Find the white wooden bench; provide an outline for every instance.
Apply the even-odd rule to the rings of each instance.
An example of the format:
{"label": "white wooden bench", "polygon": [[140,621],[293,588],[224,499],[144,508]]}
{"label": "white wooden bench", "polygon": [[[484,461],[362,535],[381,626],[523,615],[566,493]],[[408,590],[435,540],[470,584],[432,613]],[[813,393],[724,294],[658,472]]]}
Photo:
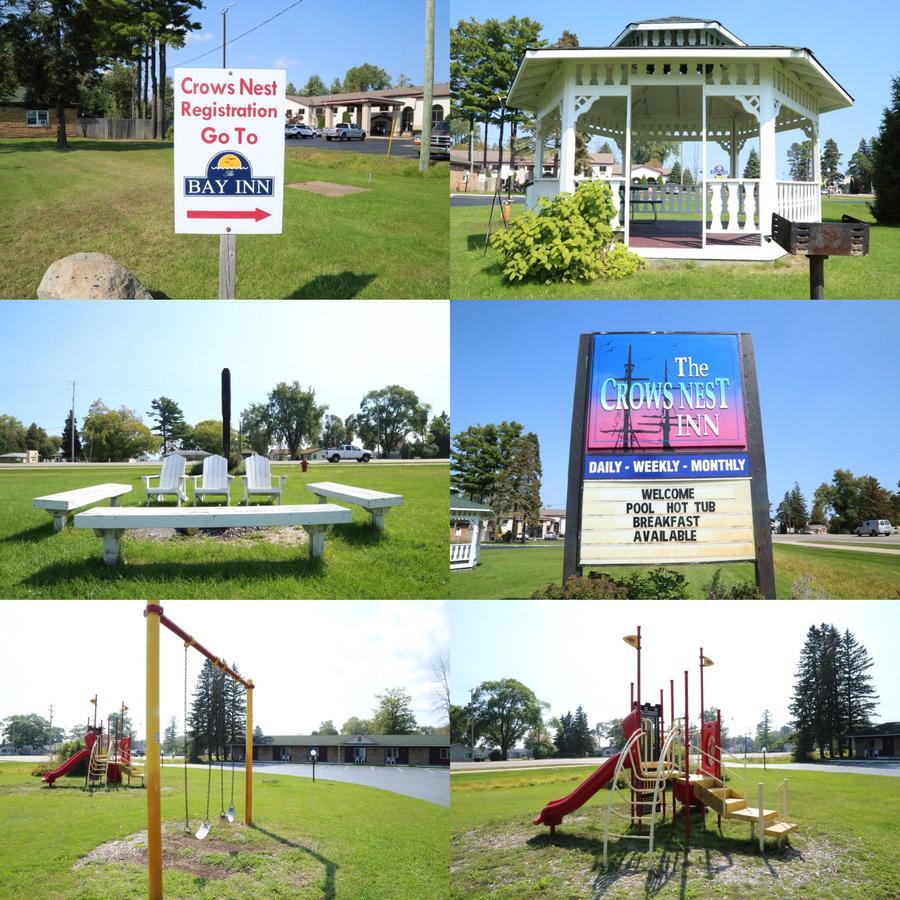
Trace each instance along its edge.
{"label": "white wooden bench", "polygon": [[33,499],[33,507],[47,510],[53,518],[54,533],[62,531],[66,527],[68,513],[103,501],[109,498],[111,506],[116,506],[119,497],[133,491],[130,485],[111,483],[105,483],[40,497]]}
{"label": "white wooden bench", "polygon": [[75,515],[74,524],[75,529],[92,529],[103,541],[103,560],[110,567],[121,562],[121,538],[124,531],[132,529],[169,528],[174,529],[288,526],[302,526],[309,535],[310,559],[323,557],[325,536],[334,524],[347,524],[352,522],[352,512],[346,508],[333,504],[303,504],[296,505],[260,506],[151,508],[139,507],[115,508],[94,508]]}
{"label": "white wooden bench", "polygon": [[403,495],[382,492],[334,482],[307,483],[306,489],[317,495],[320,503],[326,503],[330,499],[346,502],[364,508],[370,515],[372,524],[379,529],[384,529],[384,520],[391,507],[403,505]]}

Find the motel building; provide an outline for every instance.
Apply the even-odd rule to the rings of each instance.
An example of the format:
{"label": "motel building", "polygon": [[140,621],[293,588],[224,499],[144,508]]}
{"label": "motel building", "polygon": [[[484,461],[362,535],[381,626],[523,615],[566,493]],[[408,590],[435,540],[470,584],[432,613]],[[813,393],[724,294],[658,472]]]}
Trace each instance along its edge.
{"label": "motel building", "polygon": [[[773,260],[785,253],[771,238],[773,212],[793,221],[821,222],[820,122],[823,114],[850,107],[854,100],[806,47],[750,46],[717,21],[668,18],[629,23],[608,47],[527,49],[506,99],[506,106],[536,116],[535,173],[542,173],[547,139],[559,133],[559,172],[536,178],[526,191],[526,205],[532,209],[540,198],[575,191],[575,134],[582,133],[616,144],[624,172],[609,179],[616,212],[610,222],[630,249],[648,258]],[[658,184],[633,184],[632,143],[660,141],[695,145],[701,162],[696,184],[671,191]],[[779,180],[777,146],[806,139],[813,141],[813,173],[808,181]],[[760,178],[741,177],[750,149],[756,149],[760,159]]]}
{"label": "motel building", "polygon": [[[410,766],[450,766],[450,744],[448,735],[432,734],[408,734],[402,735],[284,735],[267,737],[264,744],[253,743],[253,761],[266,762],[312,763],[311,750],[317,750],[316,764],[349,764],[377,766],[391,765]],[[243,744],[234,747],[235,761],[244,761]]]}
{"label": "motel building", "polygon": [[[288,121],[295,124],[308,124],[328,128],[343,122],[358,124],[370,136],[411,136],[421,131],[426,112],[424,108],[424,92],[421,86],[404,87],[362,92],[353,92],[311,97],[287,94],[286,105]],[[450,86],[446,83],[434,84],[433,104],[429,112],[432,126],[450,116]]]}
{"label": "motel building", "polygon": [[895,758],[900,756],[900,722],[888,722],[855,730],[850,732],[851,748],[851,756],[857,759],[876,758]]}

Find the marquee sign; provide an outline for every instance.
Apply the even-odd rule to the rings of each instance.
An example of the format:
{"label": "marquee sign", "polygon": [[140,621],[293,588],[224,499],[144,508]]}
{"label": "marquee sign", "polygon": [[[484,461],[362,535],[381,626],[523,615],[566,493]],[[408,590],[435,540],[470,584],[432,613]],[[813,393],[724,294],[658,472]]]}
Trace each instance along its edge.
{"label": "marquee sign", "polygon": [[175,188],[175,233],[214,234],[276,234],[282,231],[284,168],[285,70],[263,69],[180,69],[174,71]]}
{"label": "marquee sign", "polygon": [[572,425],[567,519],[578,526],[567,528],[564,578],[580,573],[584,566],[750,561],[757,563],[757,579],[766,596],[775,596],[766,479],[751,337],[747,334],[655,333],[596,333],[581,336]]}

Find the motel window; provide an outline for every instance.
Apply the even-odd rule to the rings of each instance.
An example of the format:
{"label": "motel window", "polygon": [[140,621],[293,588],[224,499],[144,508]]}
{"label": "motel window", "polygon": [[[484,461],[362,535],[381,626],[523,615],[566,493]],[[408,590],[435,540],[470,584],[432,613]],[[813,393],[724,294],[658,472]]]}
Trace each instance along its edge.
{"label": "motel window", "polygon": [[440,759],[445,760],[449,759],[449,752],[450,754],[449,748],[440,748]]}
{"label": "motel window", "polygon": [[385,750],[385,755],[386,759],[393,759],[395,763],[399,760],[400,752],[399,747],[386,747]]}
{"label": "motel window", "polygon": [[26,118],[27,126],[32,127],[49,127],[49,110],[26,110]]}

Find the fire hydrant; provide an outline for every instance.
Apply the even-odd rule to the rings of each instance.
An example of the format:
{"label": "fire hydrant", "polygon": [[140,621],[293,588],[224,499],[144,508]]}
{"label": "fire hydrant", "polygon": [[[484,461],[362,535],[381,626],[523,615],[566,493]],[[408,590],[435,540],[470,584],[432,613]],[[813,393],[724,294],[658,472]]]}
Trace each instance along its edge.
{"label": "fire hydrant", "polygon": [[310,462],[306,459],[302,459],[301,464],[302,472],[306,473],[308,469],[309,463]]}

